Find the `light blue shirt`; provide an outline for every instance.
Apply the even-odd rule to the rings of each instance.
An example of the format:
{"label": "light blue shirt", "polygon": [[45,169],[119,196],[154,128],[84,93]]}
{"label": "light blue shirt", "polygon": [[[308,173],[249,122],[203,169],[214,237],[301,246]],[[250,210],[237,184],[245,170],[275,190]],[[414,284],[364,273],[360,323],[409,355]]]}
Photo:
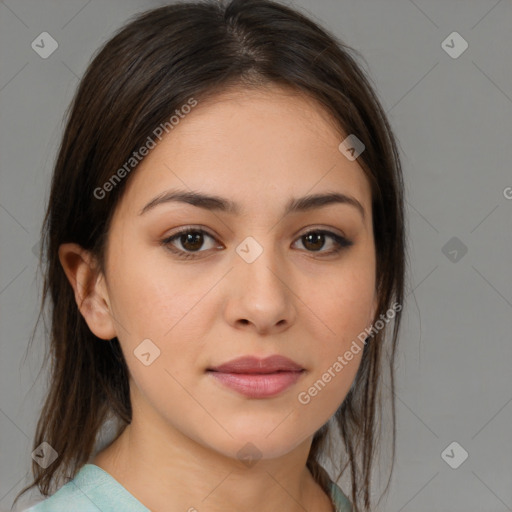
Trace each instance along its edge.
{"label": "light blue shirt", "polygon": [[[133,496],[116,480],[108,473],[95,464],[85,464],[79,471],[74,478],[65,484],[51,496],[23,511],[26,512],[142,512],[151,512]],[[336,507],[336,512],[353,512],[350,503],[339,487],[331,481],[331,496]]]}

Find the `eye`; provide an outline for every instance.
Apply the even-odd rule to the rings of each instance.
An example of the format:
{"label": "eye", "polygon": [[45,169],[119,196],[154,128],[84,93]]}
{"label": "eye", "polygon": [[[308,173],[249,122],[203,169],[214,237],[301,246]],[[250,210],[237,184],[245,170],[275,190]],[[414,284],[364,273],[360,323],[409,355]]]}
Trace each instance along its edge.
{"label": "eye", "polygon": [[[308,252],[320,252],[323,256],[327,256],[339,253],[344,249],[353,245],[353,242],[342,236],[326,230],[311,230],[303,234],[297,241],[302,241]],[[331,246],[330,250],[320,251],[325,246],[326,240],[331,239]]]}
{"label": "eye", "polygon": [[[181,258],[188,259],[196,257],[194,253],[199,252],[205,252],[198,249],[203,246],[205,237],[215,240],[215,238],[204,230],[199,228],[186,227],[161,241],[161,244],[165,246],[170,250]],[[176,248],[175,243],[179,243],[183,249]]]}
{"label": "eye", "polygon": [[[214,242],[204,250],[203,246],[206,238],[215,241],[217,240],[203,229],[188,226],[159,242],[180,258],[187,259],[197,258],[196,253],[204,252],[215,247]],[[342,236],[327,230],[316,229],[304,233],[295,243],[301,240],[307,252],[319,253],[323,256],[328,256],[336,254],[353,245],[353,242]],[[329,239],[331,248],[327,250],[322,250]],[[177,244],[181,245],[181,248],[177,247]],[[217,248],[222,248],[222,246],[217,246]]]}

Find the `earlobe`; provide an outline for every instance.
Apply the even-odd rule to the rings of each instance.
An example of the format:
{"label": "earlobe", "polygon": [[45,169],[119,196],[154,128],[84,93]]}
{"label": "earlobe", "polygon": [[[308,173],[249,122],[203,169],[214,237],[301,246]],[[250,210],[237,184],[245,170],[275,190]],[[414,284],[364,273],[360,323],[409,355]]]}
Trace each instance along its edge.
{"label": "earlobe", "polygon": [[111,339],[117,336],[115,325],[110,309],[110,304],[104,277],[98,268],[93,256],[79,245],[74,243],[64,243],[59,248],[59,259],[67,278],[73,289],[76,303],[81,313],[92,332],[101,339]]}

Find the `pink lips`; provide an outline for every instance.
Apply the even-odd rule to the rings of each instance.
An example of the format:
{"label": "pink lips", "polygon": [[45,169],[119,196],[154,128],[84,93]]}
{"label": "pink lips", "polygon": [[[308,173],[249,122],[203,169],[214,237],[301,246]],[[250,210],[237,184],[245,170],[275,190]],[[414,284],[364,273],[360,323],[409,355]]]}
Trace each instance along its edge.
{"label": "pink lips", "polygon": [[304,373],[304,369],[297,363],[283,356],[277,355],[261,359],[251,356],[238,358],[207,370],[210,374],[224,385],[250,398],[265,398],[277,395],[293,385]]}

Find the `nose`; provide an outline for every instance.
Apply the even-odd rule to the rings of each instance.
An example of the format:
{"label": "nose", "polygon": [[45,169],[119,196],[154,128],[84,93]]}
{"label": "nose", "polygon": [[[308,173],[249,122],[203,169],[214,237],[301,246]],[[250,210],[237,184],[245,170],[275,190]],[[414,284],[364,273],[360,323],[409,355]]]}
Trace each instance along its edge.
{"label": "nose", "polygon": [[293,291],[293,285],[290,281],[290,273],[286,271],[285,266],[269,243],[264,246],[251,237],[249,237],[237,247],[237,254],[234,258],[234,268],[229,274],[229,283],[228,298],[225,313],[227,320],[234,328],[253,330],[260,334],[274,334],[287,329],[296,321],[296,296]]}

